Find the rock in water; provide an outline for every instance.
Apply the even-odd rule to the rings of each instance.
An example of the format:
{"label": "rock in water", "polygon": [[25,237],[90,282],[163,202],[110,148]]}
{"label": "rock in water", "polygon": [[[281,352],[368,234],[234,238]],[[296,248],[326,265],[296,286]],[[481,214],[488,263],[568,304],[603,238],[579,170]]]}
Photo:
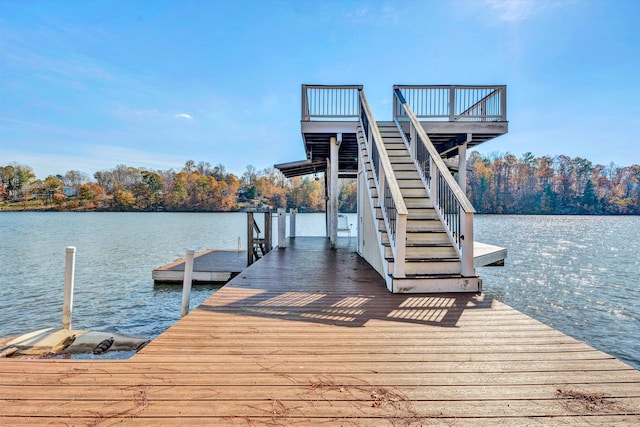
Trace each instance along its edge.
{"label": "rock in water", "polygon": [[106,339],[101,342],[94,348],[93,353],[97,355],[105,353],[112,345],[114,341],[114,339],[115,338],[111,337]]}

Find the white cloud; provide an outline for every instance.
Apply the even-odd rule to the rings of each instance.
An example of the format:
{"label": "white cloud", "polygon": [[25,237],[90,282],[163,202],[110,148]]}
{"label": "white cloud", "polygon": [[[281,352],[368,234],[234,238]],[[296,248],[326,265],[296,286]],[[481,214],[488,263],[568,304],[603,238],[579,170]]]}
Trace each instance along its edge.
{"label": "white cloud", "polygon": [[486,0],[486,4],[495,12],[500,20],[507,21],[521,21],[527,19],[536,13],[533,0]]}
{"label": "white cloud", "polygon": [[193,118],[190,114],[184,113],[180,113],[175,115],[175,118],[182,119],[193,120]]}
{"label": "white cloud", "polygon": [[345,15],[352,24],[375,25],[382,25],[397,24],[401,22],[399,11],[387,4],[371,9],[365,6],[354,9],[346,12]]}

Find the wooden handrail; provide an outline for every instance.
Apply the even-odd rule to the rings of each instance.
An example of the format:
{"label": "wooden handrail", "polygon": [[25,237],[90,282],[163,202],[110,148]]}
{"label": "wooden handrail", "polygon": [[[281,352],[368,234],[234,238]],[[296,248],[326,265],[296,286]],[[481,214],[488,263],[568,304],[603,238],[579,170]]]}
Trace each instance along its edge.
{"label": "wooden handrail", "polygon": [[[415,162],[416,145],[417,141],[421,141],[422,147],[427,150],[429,161],[428,171],[420,168],[423,177],[428,184],[430,195],[439,216],[461,260],[461,276],[470,277],[475,275],[473,252],[473,217],[475,210],[463,191],[453,177],[417,118],[398,87],[393,90],[395,94],[394,103],[398,102],[411,123],[411,133],[412,137],[410,153]],[[396,116],[396,123],[400,126]]]}
{"label": "wooden handrail", "polygon": [[401,102],[406,113],[419,136],[424,142],[428,142],[425,146],[439,171],[442,175],[447,184],[452,190],[456,198],[465,211],[467,211],[475,213],[475,209],[464,193],[463,193],[455,179],[453,177],[428,136],[424,130],[418,119],[413,112],[410,106],[406,102],[399,89],[396,87],[395,92]]}
{"label": "wooden handrail", "polygon": [[392,166],[383,143],[382,142],[382,138],[367,101],[363,91],[360,92],[362,106],[369,119],[371,129],[373,133],[373,139],[379,151],[382,168],[389,186],[395,204],[399,214],[408,214],[406,206],[393,171]]}
{"label": "wooden handrail", "polygon": [[[361,126],[369,129],[363,133],[366,135],[370,132],[373,147],[366,147],[371,150],[372,162],[376,162],[373,158],[374,148],[377,153],[377,158],[379,165],[372,165],[374,169],[374,182],[378,191],[379,207],[382,212],[394,258],[394,277],[401,278],[405,277],[406,242],[406,232],[408,211],[394,173],[380,133],[363,90],[360,90],[360,107],[364,115],[361,114]],[[392,205],[387,205],[387,199],[390,195]],[[379,173],[380,178],[375,174]]]}

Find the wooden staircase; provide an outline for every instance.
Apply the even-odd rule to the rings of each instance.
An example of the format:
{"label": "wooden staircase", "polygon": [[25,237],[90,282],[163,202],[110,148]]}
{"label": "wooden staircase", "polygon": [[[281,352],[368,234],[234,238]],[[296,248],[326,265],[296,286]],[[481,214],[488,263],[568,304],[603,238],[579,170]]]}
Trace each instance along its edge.
{"label": "wooden staircase", "polygon": [[372,205],[378,225],[378,231],[388,288],[393,292],[423,292],[427,293],[454,292],[476,292],[481,290],[481,281],[479,277],[462,277],[461,272],[461,260],[442,222],[433,206],[431,199],[406,146],[402,136],[394,122],[376,122],[403,199],[408,211],[406,233],[406,245],[403,277],[394,277],[394,258],[376,189],[363,132],[359,131],[359,140],[360,152],[365,166],[368,179]]}

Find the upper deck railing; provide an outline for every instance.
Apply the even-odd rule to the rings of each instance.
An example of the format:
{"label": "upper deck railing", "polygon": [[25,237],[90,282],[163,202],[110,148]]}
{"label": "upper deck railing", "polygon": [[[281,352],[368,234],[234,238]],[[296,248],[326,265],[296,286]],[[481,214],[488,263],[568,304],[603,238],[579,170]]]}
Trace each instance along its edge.
{"label": "upper deck railing", "polygon": [[302,121],[308,121],[332,119],[338,121],[357,121],[360,116],[360,93],[362,89],[362,85],[302,85]]}
{"label": "upper deck railing", "polygon": [[[466,86],[456,85],[440,86],[436,85],[424,86],[396,85],[395,89],[399,90],[419,121],[462,121],[489,122],[506,121],[506,85],[490,86]],[[398,103],[397,97],[394,97],[394,118],[407,120],[406,112],[402,105]]]}

